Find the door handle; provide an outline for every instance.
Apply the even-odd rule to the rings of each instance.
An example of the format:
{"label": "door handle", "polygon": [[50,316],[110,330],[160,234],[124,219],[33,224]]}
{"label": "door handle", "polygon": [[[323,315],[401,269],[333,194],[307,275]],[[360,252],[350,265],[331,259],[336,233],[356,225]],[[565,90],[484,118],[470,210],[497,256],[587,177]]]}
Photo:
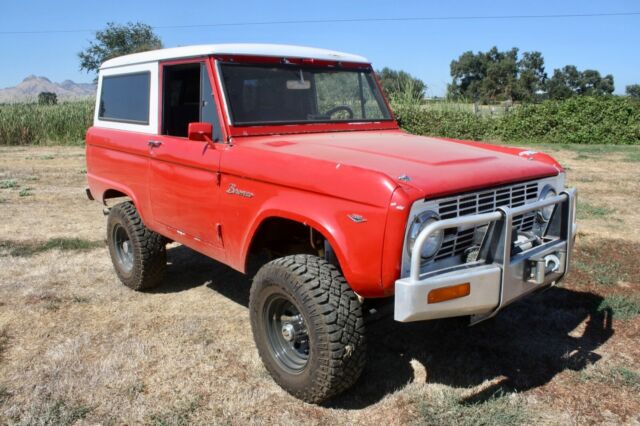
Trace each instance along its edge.
{"label": "door handle", "polygon": [[156,148],[162,145],[162,142],[160,141],[150,140],[149,139],[148,144],[151,148]]}

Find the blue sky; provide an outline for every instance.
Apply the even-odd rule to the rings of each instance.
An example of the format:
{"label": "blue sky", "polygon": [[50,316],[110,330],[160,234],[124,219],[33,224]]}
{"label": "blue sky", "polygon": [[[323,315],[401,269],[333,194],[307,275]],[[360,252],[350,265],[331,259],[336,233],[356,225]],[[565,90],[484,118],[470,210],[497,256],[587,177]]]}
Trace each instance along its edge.
{"label": "blue sky", "polygon": [[[627,84],[640,83],[640,15],[621,17],[594,17],[582,18],[345,23],[244,26],[177,29],[157,29],[166,47],[194,44],[228,42],[255,42],[301,44],[361,54],[369,58],[377,69],[386,66],[405,70],[424,80],[428,86],[428,95],[443,95],[450,80],[449,63],[466,50],[487,50],[495,45],[504,50],[516,46],[522,51],[538,50],[543,53],[548,73],[567,64],[599,70],[603,74],[614,74],[616,93],[623,93]],[[640,2],[628,0],[590,1],[557,1],[539,0],[535,2],[460,0],[454,2],[426,1],[331,0],[313,1],[179,1],[79,1],[24,0],[3,2],[0,18],[0,31],[101,29],[109,21],[120,22],[139,21],[155,26],[318,19],[566,14],[640,12]],[[71,79],[77,82],[90,82],[94,76],[79,71],[77,53],[90,43],[92,31],[40,34],[0,34],[0,87],[14,86],[29,74],[44,75],[55,81]]]}

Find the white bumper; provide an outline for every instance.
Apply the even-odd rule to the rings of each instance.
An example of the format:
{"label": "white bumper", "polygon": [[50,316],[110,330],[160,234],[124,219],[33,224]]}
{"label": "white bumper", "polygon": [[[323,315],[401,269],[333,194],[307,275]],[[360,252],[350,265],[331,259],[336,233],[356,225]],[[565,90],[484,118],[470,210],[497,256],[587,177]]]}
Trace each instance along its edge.
{"label": "white bumper", "polygon": [[[460,217],[439,221],[426,227],[417,238],[413,252],[410,275],[395,282],[394,320],[405,322],[471,315],[473,323],[486,319],[494,315],[503,307],[523,296],[538,289],[556,284],[568,272],[571,251],[576,231],[575,219],[576,189],[567,189],[557,196],[516,208],[503,207],[494,212]],[[419,253],[429,234],[438,230],[461,226],[491,224],[480,249],[481,260],[421,275]],[[550,205],[556,206],[542,243],[525,251],[512,255],[512,225],[514,216],[539,209]],[[469,282],[469,295],[436,303],[428,303],[428,295],[430,291]],[[553,269],[549,267],[549,258],[559,260]]]}

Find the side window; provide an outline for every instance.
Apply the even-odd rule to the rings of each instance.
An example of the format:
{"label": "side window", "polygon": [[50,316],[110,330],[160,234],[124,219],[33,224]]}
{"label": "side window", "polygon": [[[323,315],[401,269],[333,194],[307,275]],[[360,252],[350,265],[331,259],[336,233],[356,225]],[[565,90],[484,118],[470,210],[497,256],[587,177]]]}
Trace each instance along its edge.
{"label": "side window", "polygon": [[219,140],[221,132],[216,105],[213,98],[211,86],[205,63],[192,63],[168,66],[163,67],[162,120],[162,133],[167,135],[183,137],[187,137],[189,123],[203,121],[212,123],[214,130],[214,140]]}
{"label": "side window", "polygon": [[100,97],[99,112],[98,116],[100,120],[126,122],[138,124],[149,124],[150,75],[149,71],[148,72],[136,73],[108,76],[103,76]]}

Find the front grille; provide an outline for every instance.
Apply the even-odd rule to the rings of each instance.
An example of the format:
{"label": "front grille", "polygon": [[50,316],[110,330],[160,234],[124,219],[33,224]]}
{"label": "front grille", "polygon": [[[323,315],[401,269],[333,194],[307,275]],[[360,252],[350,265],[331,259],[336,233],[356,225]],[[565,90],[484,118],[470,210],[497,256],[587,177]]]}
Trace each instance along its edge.
{"label": "front grille", "polygon": [[[438,200],[438,212],[441,219],[447,219],[474,214],[491,212],[502,206],[517,207],[538,200],[538,182],[529,182],[454,196]],[[473,239],[475,228],[460,230],[453,228],[446,233],[442,246],[436,255],[435,260],[443,259],[448,257],[461,255],[473,245]],[[536,212],[530,212],[513,218],[514,228],[522,231],[530,231],[534,227]]]}

